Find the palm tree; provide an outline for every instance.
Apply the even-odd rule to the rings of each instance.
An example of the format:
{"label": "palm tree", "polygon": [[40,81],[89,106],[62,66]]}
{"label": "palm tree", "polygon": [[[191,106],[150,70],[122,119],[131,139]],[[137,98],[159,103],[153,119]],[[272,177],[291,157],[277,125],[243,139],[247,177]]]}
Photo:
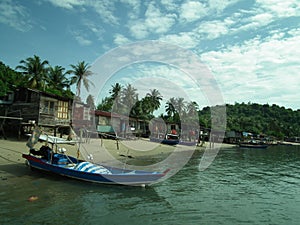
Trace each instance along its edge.
{"label": "palm tree", "polygon": [[87,91],[89,91],[90,84],[93,85],[93,83],[87,78],[93,74],[92,71],[88,70],[90,69],[90,67],[87,62],[86,64],[83,60],[82,62],[78,62],[77,65],[69,65],[73,68],[67,72],[74,74],[73,78],[72,76],[71,79],[71,84],[76,84],[76,95],[79,96],[80,96],[81,84],[83,83],[84,86]]}
{"label": "palm tree", "polygon": [[114,84],[116,85],[112,85],[112,89],[108,92],[110,93],[112,98],[115,100],[119,95],[122,88],[122,86],[118,83]]}
{"label": "palm tree", "polygon": [[180,117],[182,117],[185,111],[185,107],[186,103],[185,104],[184,98],[181,97],[176,99],[176,104],[175,106],[178,113]]}
{"label": "palm tree", "polygon": [[114,106],[114,110],[118,110],[120,103],[120,101],[121,97],[120,97],[122,86],[118,83],[114,84],[116,85],[112,85],[112,89],[108,92],[111,94],[111,98],[114,103],[113,108]]}
{"label": "palm tree", "polygon": [[95,106],[94,97],[92,95],[88,95],[87,100],[86,98],[86,103],[91,109],[95,109],[96,107]]}
{"label": "palm tree", "polygon": [[48,69],[46,66],[49,64],[47,60],[41,61],[40,57],[34,55],[34,57],[30,57],[25,60],[21,60],[20,63],[22,65],[17,66],[16,69],[19,69],[24,75],[28,77],[29,85],[29,87],[38,89],[45,88],[46,84],[46,76]]}
{"label": "palm tree", "polygon": [[61,91],[62,90],[65,88],[69,89],[70,85],[70,81],[68,80],[66,76],[69,73],[63,71],[66,69],[60,66],[51,67],[50,65],[48,75],[48,84],[50,88],[56,89]]}
{"label": "palm tree", "polygon": [[175,110],[176,104],[176,99],[173,97],[171,98],[167,101],[166,106],[165,106],[168,117],[170,117],[174,116],[175,112],[176,114],[176,108]]}
{"label": "palm tree", "polygon": [[149,101],[150,111],[152,114],[155,110],[159,109],[160,105],[160,101],[162,100],[162,97],[160,93],[157,89],[156,89],[151,90],[150,88],[150,93],[147,93],[146,96],[147,101]]}
{"label": "palm tree", "polygon": [[122,105],[125,106],[125,110],[126,112],[128,108],[131,109],[135,104],[138,100],[138,94],[136,93],[137,89],[136,89],[130,84],[128,84],[122,91]]}

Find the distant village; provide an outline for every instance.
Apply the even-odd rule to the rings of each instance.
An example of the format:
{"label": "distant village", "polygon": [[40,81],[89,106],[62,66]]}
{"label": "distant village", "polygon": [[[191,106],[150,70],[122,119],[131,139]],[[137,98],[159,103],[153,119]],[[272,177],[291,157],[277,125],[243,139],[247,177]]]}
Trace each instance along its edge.
{"label": "distant village", "polygon": [[[0,115],[1,123],[0,134],[4,139],[8,136],[12,136],[20,138],[26,133],[30,133],[35,125],[39,125],[44,129],[56,136],[68,135],[71,129],[82,129],[86,135],[97,137],[113,138],[120,137],[124,138],[141,137],[147,138],[151,135],[163,135],[174,130],[189,130],[193,132],[179,133],[184,140],[199,139],[207,141],[210,134],[210,129],[203,127],[191,127],[182,129],[180,126],[185,126],[184,124],[166,123],[166,127],[162,127],[162,122],[158,119],[151,120],[151,124],[146,120],[117,114],[105,111],[91,109],[89,105],[81,102],[76,102],[71,98],[61,96],[44,92],[39,90],[27,88],[18,88],[15,92],[11,92],[0,99]],[[226,131],[224,139],[225,143],[237,143],[242,139],[246,137],[251,137],[252,133],[247,132]],[[287,141],[300,142],[299,137],[295,137]],[[258,137],[268,139],[268,141],[274,141],[269,137]]]}
{"label": "distant village", "polygon": [[[109,97],[105,97],[97,107],[93,104],[93,96],[88,96],[87,103],[83,103],[79,97],[81,85],[87,90],[92,83],[88,79],[93,73],[89,70],[90,66],[83,61],[75,65],[70,65],[71,71],[59,66],[51,66],[47,60],[42,61],[37,55],[20,61],[20,65],[16,67],[19,71],[13,70],[0,61],[0,137],[5,138],[9,136],[20,138],[31,131],[37,125],[56,136],[70,135],[74,130],[77,135],[81,132],[85,136],[111,138],[138,138],[138,137],[163,139],[165,135],[172,132],[179,136],[182,141],[193,141],[204,142],[208,140],[235,144],[246,139],[258,139],[267,142],[281,141],[300,142],[300,110],[294,111],[274,104],[271,106],[267,104],[261,105],[254,103],[230,105],[226,104],[226,110],[227,118],[217,118],[218,120],[227,121],[226,127],[210,130],[212,120],[210,107],[204,107],[201,111],[196,102],[185,102],[183,98],[170,98],[165,107],[165,113],[156,118],[152,113],[159,108],[162,97],[157,89],[153,89],[139,100],[135,88],[129,84],[124,87],[117,83],[112,86]],[[127,105],[135,105],[129,114],[111,112],[114,102],[121,108]],[[76,85],[76,95],[70,90],[72,85]],[[184,122],[180,115],[184,115],[188,119]]]}
{"label": "distant village", "polygon": [[[91,109],[89,105],[81,102],[76,102],[74,99],[53,94],[34,89],[26,88],[19,88],[14,92],[10,92],[0,100],[1,135],[4,137],[11,135],[20,137],[26,133],[30,133],[35,125],[42,127],[55,135],[59,136],[68,135],[71,128],[77,130],[81,129],[85,132],[90,132],[90,135],[114,138],[117,136],[124,138],[133,137],[148,137],[152,133],[156,135],[162,135],[173,130],[181,130],[180,125],[175,123],[168,123],[163,128],[161,120],[152,120],[151,124],[146,120],[99,110]],[[202,128],[200,132],[204,135],[208,136],[208,129]],[[192,135],[181,133],[181,136],[187,137]],[[201,128],[195,126],[189,129],[196,130]],[[192,134],[194,139],[195,134]]]}

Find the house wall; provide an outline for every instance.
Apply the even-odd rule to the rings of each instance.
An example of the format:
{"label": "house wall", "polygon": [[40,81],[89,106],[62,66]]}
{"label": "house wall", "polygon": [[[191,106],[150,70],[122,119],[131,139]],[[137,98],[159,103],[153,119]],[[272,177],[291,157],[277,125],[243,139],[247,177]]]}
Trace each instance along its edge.
{"label": "house wall", "polygon": [[22,89],[15,93],[15,98],[13,103],[10,107],[10,110],[9,110],[11,114],[18,114],[20,118],[21,117],[23,118],[23,122],[27,122],[32,121],[38,122],[39,118],[39,102],[40,96],[38,92],[29,91],[25,89]]}
{"label": "house wall", "polygon": [[71,111],[71,106],[70,101],[67,101],[46,96],[42,96],[40,97],[39,108],[39,124],[42,125],[69,125],[70,121]]}
{"label": "house wall", "polygon": [[36,90],[26,89],[22,88],[15,92],[15,98],[11,106],[9,111],[17,113],[19,117],[23,117],[23,123],[28,123],[32,121],[42,126],[54,126],[61,125],[66,126],[70,124],[71,113],[72,107],[71,109],[72,103],[70,99],[62,98],[58,96],[47,94]]}

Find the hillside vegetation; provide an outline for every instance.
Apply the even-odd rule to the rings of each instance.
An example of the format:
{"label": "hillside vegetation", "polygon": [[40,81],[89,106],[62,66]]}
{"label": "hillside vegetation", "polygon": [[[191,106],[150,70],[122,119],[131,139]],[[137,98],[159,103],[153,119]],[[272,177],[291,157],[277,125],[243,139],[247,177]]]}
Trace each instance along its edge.
{"label": "hillside vegetation", "polygon": [[[226,104],[227,118],[227,125],[226,130],[243,131],[251,132],[257,134],[263,134],[276,137],[282,139],[285,137],[291,137],[300,136],[300,110],[293,110],[289,108],[287,109],[274,104],[273,105],[252,103],[235,103],[234,105]],[[210,107],[206,107],[199,111],[200,124],[201,123],[210,127]]]}

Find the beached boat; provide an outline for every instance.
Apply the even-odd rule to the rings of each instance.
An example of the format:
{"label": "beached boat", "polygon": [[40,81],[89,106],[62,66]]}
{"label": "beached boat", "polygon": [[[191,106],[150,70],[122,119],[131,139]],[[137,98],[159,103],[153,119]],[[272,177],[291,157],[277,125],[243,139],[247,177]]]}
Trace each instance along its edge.
{"label": "beached boat", "polygon": [[[80,160],[74,157],[65,154],[65,149],[59,149],[55,153],[53,148],[46,145],[42,146],[38,151],[33,148],[34,142],[37,142],[37,135],[32,135],[27,145],[30,149],[29,153],[22,154],[22,157],[26,159],[28,165],[32,168],[53,173],[72,178],[96,183],[129,185],[140,186],[145,186],[156,182],[167,174],[169,170],[162,172],[153,171],[131,170],[123,168],[117,168],[93,163],[88,161]],[[49,135],[46,140],[49,143],[56,146],[58,141],[61,144],[69,144],[70,142],[66,140],[65,141]],[[42,138],[44,142],[46,138]]]}
{"label": "beached boat", "polygon": [[150,141],[155,142],[157,142],[163,144],[171,145],[175,145],[179,144],[179,136],[175,134],[166,134],[165,138],[160,138],[150,137]]}

